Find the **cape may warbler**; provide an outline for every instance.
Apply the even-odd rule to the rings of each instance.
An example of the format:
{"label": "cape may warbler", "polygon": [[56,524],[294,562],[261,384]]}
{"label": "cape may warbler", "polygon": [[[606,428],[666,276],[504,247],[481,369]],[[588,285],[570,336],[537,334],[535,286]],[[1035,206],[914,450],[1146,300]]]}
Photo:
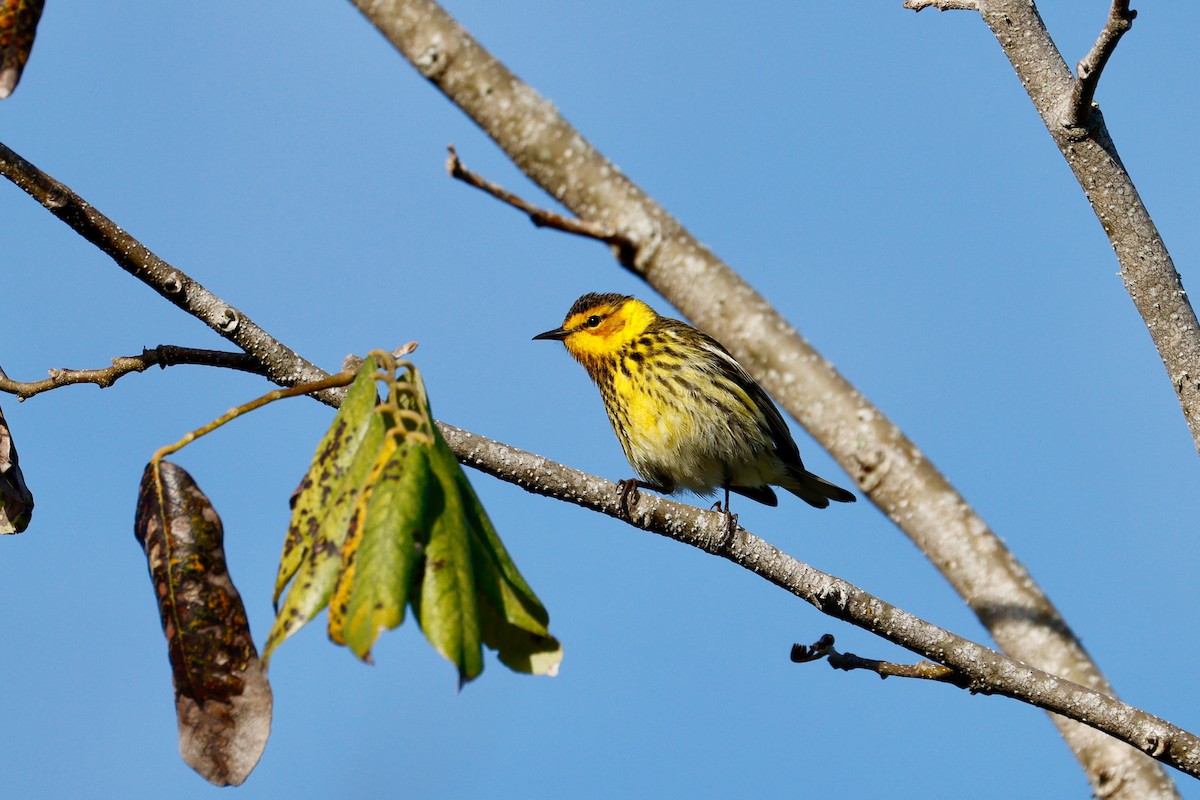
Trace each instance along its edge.
{"label": "cape may warbler", "polygon": [[641,480],[621,481],[622,498],[627,502],[637,486],[668,494],[685,489],[705,496],[723,487],[727,514],[730,490],[774,507],[778,501],[771,485],[782,487],[816,508],[828,507],[829,501],[854,502],[855,495],[807,471],[782,416],[766,393],[718,342],[682,321],[660,316],[642,301],[625,295],[589,293],[576,300],[561,326],[532,338],[560,340],[599,387],[608,416],[625,454]]}

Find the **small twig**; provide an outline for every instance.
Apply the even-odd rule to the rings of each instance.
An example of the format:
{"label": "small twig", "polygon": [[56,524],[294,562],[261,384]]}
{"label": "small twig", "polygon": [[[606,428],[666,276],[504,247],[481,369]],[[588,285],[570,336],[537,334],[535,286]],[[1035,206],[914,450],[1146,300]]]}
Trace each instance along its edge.
{"label": "small twig", "polygon": [[906,0],[903,4],[904,8],[918,12],[926,8],[934,8],[940,11],[955,10],[978,10],[978,6],[976,0]]}
{"label": "small twig", "polygon": [[467,169],[460,160],[454,146],[449,145],[446,167],[451,176],[487,193],[525,213],[536,227],[546,227],[600,241],[614,248],[618,258],[623,265],[631,269],[637,248],[631,239],[608,224],[569,217],[535,206],[497,184]]}
{"label": "small twig", "polygon": [[132,372],[141,372],[156,365],[164,369],[169,366],[191,364],[233,369],[262,375],[266,375],[266,369],[257,359],[247,354],[167,345],[161,345],[153,349],[144,349],[140,356],[114,357],[110,367],[95,369],[49,369],[50,377],[39,381],[26,382],[14,381],[0,367],[0,391],[15,395],[21,401],[43,392],[69,385],[85,383],[107,388],[123,376]]}
{"label": "small twig", "polygon": [[197,439],[213,431],[236,418],[278,400],[308,394],[315,395],[330,388],[341,388],[350,384],[355,378],[355,371],[343,371],[313,382],[275,390],[237,407],[232,408],[216,419],[197,429],[188,433],[175,443],[161,447],[152,456],[151,463],[156,465],[164,458],[176,452]]}
{"label": "small twig", "polygon": [[1113,0],[1105,25],[1088,55],[1076,65],[1077,76],[1073,86],[1065,120],[1064,127],[1074,130],[1085,129],[1090,119],[1094,95],[1103,70],[1123,34],[1130,29],[1138,12],[1129,8],[1129,0]]}
{"label": "small twig", "polygon": [[893,676],[936,681],[951,684],[974,692],[978,691],[969,676],[949,667],[928,661],[921,661],[914,664],[900,664],[861,657],[851,653],[841,653],[834,649],[834,636],[826,634],[811,646],[792,644],[791,659],[794,663],[805,663],[825,658],[832,668],[846,671],[863,669],[875,672],[883,679]]}

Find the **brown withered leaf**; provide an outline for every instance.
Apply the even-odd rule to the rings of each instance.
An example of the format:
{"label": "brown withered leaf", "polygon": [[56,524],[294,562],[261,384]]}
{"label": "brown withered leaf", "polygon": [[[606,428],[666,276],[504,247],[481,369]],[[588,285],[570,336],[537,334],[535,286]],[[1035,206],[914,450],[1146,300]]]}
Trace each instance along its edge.
{"label": "brown withered leaf", "polygon": [[223,550],[223,529],[216,511],[186,471],[170,462],[151,462],[143,472],[134,531],[145,551],[167,641],[175,688],[180,752],[186,763],[215,785],[240,785],[258,763],[270,731],[272,696],[266,676],[253,644],[244,607],[228,573]]}
{"label": "brown withered leaf", "polygon": [[0,101],[10,96],[19,81],[33,45],[37,26],[43,10],[44,0],[0,0]]}
{"label": "brown withered leaf", "polygon": [[28,526],[34,505],[33,497],[26,485],[19,464],[16,449],[2,411],[0,409],[0,534],[13,534],[22,532]]}

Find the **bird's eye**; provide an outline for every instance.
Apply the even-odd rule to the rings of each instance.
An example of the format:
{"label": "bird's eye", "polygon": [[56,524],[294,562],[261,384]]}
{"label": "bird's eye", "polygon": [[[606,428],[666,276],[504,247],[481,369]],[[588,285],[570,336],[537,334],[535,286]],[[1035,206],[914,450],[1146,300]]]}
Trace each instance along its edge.
{"label": "bird's eye", "polygon": [[592,315],[587,318],[585,325],[590,328],[594,328],[598,326],[601,322],[601,317],[597,315]]}

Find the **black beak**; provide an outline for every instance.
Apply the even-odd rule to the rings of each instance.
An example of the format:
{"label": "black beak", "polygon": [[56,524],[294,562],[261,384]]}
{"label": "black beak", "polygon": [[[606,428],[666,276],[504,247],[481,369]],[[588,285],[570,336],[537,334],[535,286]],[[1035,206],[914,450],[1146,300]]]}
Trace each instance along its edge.
{"label": "black beak", "polygon": [[532,340],[564,340],[571,332],[561,327],[555,329],[543,332],[534,336]]}

